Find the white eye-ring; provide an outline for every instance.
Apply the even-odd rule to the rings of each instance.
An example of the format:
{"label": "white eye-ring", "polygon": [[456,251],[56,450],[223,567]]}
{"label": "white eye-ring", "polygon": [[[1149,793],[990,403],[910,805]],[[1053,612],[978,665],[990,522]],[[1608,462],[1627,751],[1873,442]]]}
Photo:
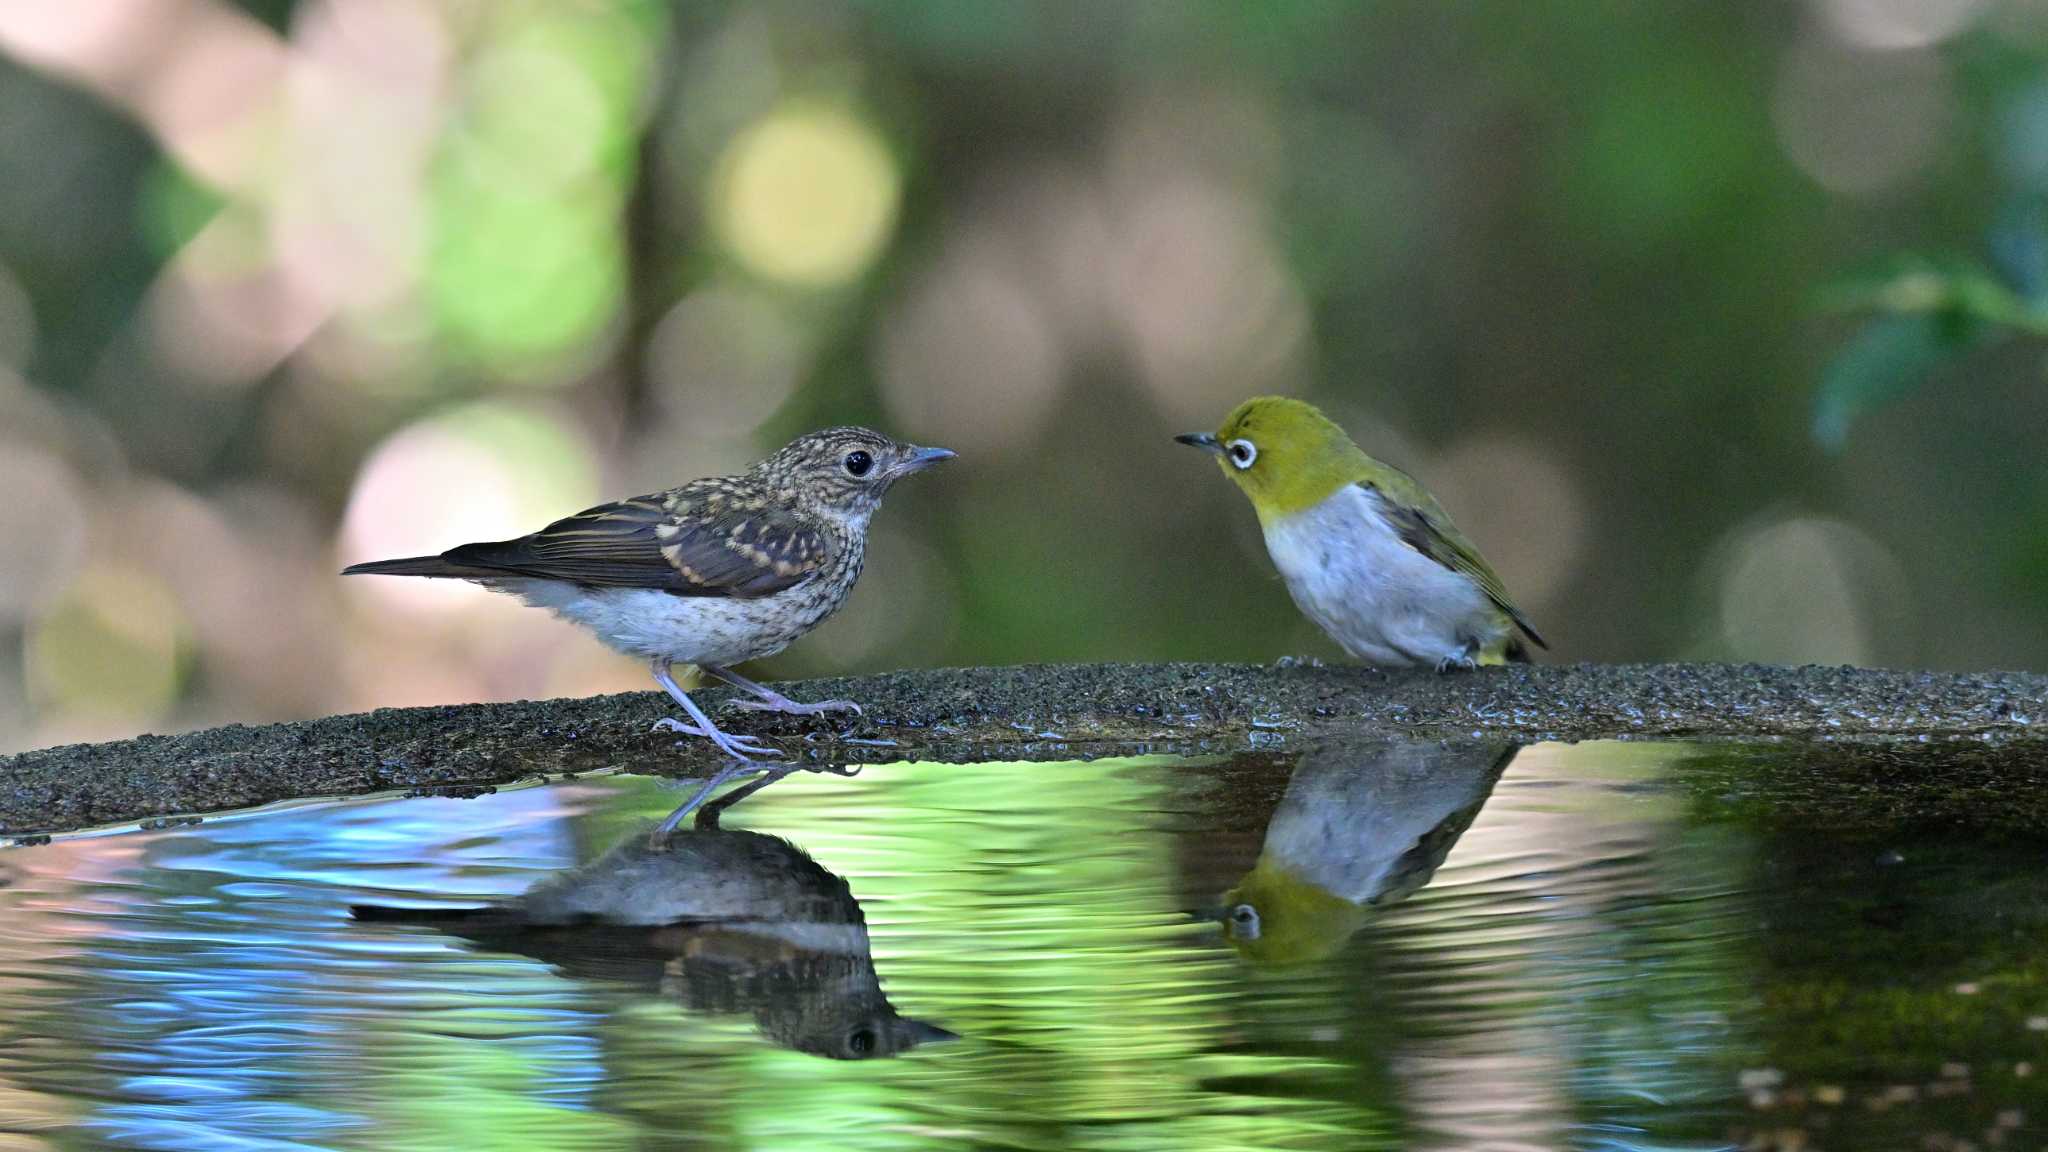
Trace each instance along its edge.
{"label": "white eye-ring", "polygon": [[1258,455],[1258,449],[1250,440],[1240,438],[1229,442],[1226,451],[1229,459],[1238,470],[1245,470],[1252,466]]}
{"label": "white eye-ring", "polygon": [[1255,940],[1259,938],[1261,926],[1259,915],[1255,908],[1248,904],[1238,904],[1229,913],[1230,922],[1238,938],[1246,940]]}

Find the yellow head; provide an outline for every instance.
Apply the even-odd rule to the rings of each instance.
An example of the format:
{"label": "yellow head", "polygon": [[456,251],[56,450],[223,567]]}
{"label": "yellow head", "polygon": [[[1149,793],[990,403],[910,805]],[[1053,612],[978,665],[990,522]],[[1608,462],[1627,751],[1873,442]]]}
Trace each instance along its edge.
{"label": "yellow head", "polygon": [[1263,857],[1237,886],[1225,894],[1215,917],[1221,920],[1227,940],[1244,959],[1259,967],[1301,964],[1324,958],[1342,946],[1369,918],[1368,910]]}
{"label": "yellow head", "polygon": [[1347,484],[1370,478],[1381,468],[1356,447],[1344,430],[1312,405],[1287,397],[1263,396],[1244,401],[1224,421],[1217,432],[1181,435],[1176,440],[1215,453],[1223,471],[1247,494],[1262,522],[1311,509]]}

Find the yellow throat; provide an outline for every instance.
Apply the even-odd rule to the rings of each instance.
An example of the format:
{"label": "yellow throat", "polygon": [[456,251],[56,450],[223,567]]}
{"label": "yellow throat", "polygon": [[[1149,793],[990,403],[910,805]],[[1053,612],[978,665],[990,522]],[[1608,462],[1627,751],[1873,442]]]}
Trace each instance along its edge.
{"label": "yellow throat", "polygon": [[1246,904],[1256,911],[1258,926],[1254,935],[1236,928],[1226,913],[1224,924],[1226,938],[1244,959],[1258,966],[1281,966],[1311,962],[1335,953],[1371,916],[1367,909],[1317,884],[1262,854],[1251,872],[1223,898],[1225,911]]}

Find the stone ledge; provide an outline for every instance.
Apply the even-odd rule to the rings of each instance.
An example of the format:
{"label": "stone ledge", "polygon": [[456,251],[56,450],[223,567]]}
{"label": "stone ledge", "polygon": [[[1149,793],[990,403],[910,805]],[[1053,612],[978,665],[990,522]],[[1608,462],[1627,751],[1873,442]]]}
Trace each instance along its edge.
{"label": "stone ledge", "polygon": [[[1355,668],[1187,664],[1102,664],[918,670],[781,685],[797,699],[852,698],[868,707],[858,721],[729,714],[732,729],[767,737],[801,762],[878,763],[902,759],[1053,760],[1153,751],[1228,752],[1259,743],[1389,731],[1428,736],[1481,735],[1523,742],[1615,738],[1814,739],[1885,742],[1964,739],[1995,742],[2048,735],[2048,676],[2020,673],[1949,674],[1868,669],[1705,664],[1518,666],[1445,676]],[[650,733],[651,723],[672,710],[658,692],[581,699],[397,709],[257,727],[235,725],[178,735],[44,749],[0,759],[0,836],[20,837],[259,806],[286,800],[402,792],[461,795],[537,778],[613,769],[686,777],[706,777],[719,762],[708,743]],[[697,699],[714,710],[730,693],[706,688]]]}

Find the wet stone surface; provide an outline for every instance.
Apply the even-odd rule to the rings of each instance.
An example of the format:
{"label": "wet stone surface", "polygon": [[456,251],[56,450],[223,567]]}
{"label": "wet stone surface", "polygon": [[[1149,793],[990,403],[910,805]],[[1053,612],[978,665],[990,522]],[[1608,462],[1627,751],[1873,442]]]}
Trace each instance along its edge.
{"label": "wet stone surface", "polygon": [[[1048,761],[1149,751],[1214,752],[1358,733],[1479,736],[1520,741],[1622,738],[1783,738],[1907,745],[2026,742],[2048,730],[2048,677],[2019,673],[1945,674],[1845,668],[1703,665],[1497,667],[1459,675],[1387,674],[1357,667],[1108,664],[921,670],[782,685],[793,698],[855,698],[868,709],[861,719],[731,715],[732,729],[766,738],[802,764],[882,763],[910,759]],[[0,760],[0,835],[14,837],[257,806],[291,799],[383,793],[481,794],[489,788],[631,765],[637,771],[702,778],[719,763],[711,747],[648,731],[670,708],[665,696],[651,691],[585,699],[387,710],[263,727],[231,726],[183,735],[40,750]],[[1900,768],[1951,755],[1901,748],[1893,756]],[[714,711],[730,694],[706,688],[698,699]]]}

